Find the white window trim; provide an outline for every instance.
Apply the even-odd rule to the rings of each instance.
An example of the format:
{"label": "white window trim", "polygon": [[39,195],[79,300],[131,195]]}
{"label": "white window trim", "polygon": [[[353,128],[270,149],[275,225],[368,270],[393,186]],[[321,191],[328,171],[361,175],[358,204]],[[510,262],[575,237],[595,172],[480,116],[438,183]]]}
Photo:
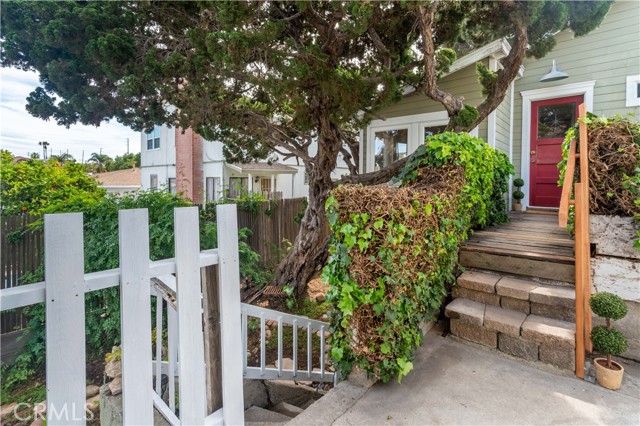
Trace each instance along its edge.
{"label": "white window trim", "polygon": [[408,129],[408,144],[407,151],[408,155],[414,152],[420,144],[419,135],[424,134],[424,127],[435,126],[448,123],[448,116],[445,110],[440,112],[428,113],[409,115],[391,118],[384,120],[372,120],[367,129],[366,171],[370,172],[374,170],[375,156],[375,133],[380,131]]}
{"label": "white window trim", "polygon": [[637,85],[640,84],[640,75],[626,76],[626,101],[625,106],[628,107],[640,106],[640,97],[638,97],[637,89]]}
{"label": "white window trim", "polygon": [[530,142],[531,120],[531,104],[535,101],[582,95],[588,111],[593,111],[594,91],[596,80],[582,82],[526,91],[521,91],[522,101],[522,123],[521,146],[521,176],[525,182],[525,186],[520,189],[525,195],[522,201],[523,206],[527,208],[530,204],[529,196],[530,172]]}
{"label": "white window trim", "polygon": [[[377,131],[408,129],[408,155],[412,154],[424,141],[420,139],[424,132],[425,127],[439,126],[447,124],[449,120],[447,111],[439,111],[437,112],[409,115],[391,118],[384,120],[372,120],[367,129],[366,172],[370,172],[374,170],[375,156],[375,140],[374,136]],[[477,126],[468,133],[472,136],[478,137],[479,131]]]}

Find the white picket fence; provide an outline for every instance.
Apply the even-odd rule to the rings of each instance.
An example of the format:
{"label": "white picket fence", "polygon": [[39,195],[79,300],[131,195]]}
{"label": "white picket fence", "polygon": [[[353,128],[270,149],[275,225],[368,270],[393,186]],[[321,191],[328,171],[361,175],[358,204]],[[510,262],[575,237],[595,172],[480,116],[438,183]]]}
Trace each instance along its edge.
{"label": "white picket fence", "polygon": [[[212,424],[239,425],[244,423],[242,334],[236,209],[234,205],[217,206],[218,234],[218,249],[200,252],[199,246],[198,209],[194,207],[175,208],[175,258],[151,262],[149,258],[148,212],[144,209],[119,211],[120,269],[84,274],[83,222],[81,213],[45,215],[45,282],[0,290],[0,307],[5,310],[46,302],[46,357],[47,425],[86,425],[85,410],[86,391],[85,346],[85,293],[116,286],[120,286],[121,306],[123,421],[125,425],[152,425],[154,405],[172,425],[193,425]],[[205,364],[202,313],[201,267],[218,264],[222,365],[222,390],[223,408],[213,413],[206,413]],[[150,286],[150,279],[158,277],[176,292],[175,308]],[[152,355],[152,338],[151,301],[153,296],[156,304],[156,353]],[[167,318],[167,362],[162,355],[162,324],[165,306]],[[161,399],[161,374],[169,376],[169,404]],[[176,414],[175,376],[179,376],[179,415]]]}

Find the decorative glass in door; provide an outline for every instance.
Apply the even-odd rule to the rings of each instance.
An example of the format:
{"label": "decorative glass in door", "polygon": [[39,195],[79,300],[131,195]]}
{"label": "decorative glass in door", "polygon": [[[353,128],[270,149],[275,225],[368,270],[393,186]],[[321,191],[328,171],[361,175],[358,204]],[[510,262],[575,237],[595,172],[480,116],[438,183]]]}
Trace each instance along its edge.
{"label": "decorative glass in door", "polygon": [[408,129],[390,130],[375,132],[374,143],[375,149],[374,170],[379,170],[389,165],[395,161],[406,157],[408,153]]}
{"label": "decorative glass in door", "polygon": [[538,139],[563,138],[567,131],[576,121],[576,116],[577,102],[563,103],[565,104],[538,106],[538,126],[537,135]]}

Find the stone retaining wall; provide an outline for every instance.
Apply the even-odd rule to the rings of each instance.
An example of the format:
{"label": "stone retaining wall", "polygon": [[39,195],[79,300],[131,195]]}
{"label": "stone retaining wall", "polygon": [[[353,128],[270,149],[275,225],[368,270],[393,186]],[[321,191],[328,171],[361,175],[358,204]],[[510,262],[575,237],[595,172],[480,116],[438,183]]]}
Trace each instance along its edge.
{"label": "stone retaining wall", "polygon": [[[591,243],[595,245],[595,253],[592,257],[591,264],[592,283],[594,292],[606,291],[618,295],[624,300],[628,308],[628,315],[623,319],[616,322],[615,326],[627,336],[629,343],[629,349],[621,356],[640,361],[640,252],[633,247],[633,242],[637,237],[636,233],[638,228],[632,217],[626,217],[595,215],[590,215],[590,233]],[[603,320],[594,315],[594,324],[604,324]]]}

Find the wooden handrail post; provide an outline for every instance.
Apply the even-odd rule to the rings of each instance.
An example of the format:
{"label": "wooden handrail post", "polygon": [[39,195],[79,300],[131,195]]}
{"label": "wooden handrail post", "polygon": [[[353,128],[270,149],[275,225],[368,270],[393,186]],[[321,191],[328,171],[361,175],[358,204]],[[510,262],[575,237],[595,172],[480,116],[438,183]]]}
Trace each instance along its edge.
{"label": "wooden handrail post", "polygon": [[203,300],[204,322],[204,342],[206,373],[206,381],[207,415],[211,414],[219,409],[223,407],[222,394],[222,372],[220,314],[218,269],[216,265],[212,265],[201,269]]}
{"label": "wooden handrail post", "polygon": [[584,300],[585,292],[583,287],[585,270],[582,260],[584,255],[584,227],[583,204],[584,192],[582,183],[575,184],[575,255],[576,261],[575,276],[575,296],[576,312],[575,321],[576,325],[575,342],[575,348],[576,352],[575,361],[575,373],[577,377],[584,378],[585,346],[584,338],[585,334],[584,322],[585,316],[584,310],[585,302]]}

